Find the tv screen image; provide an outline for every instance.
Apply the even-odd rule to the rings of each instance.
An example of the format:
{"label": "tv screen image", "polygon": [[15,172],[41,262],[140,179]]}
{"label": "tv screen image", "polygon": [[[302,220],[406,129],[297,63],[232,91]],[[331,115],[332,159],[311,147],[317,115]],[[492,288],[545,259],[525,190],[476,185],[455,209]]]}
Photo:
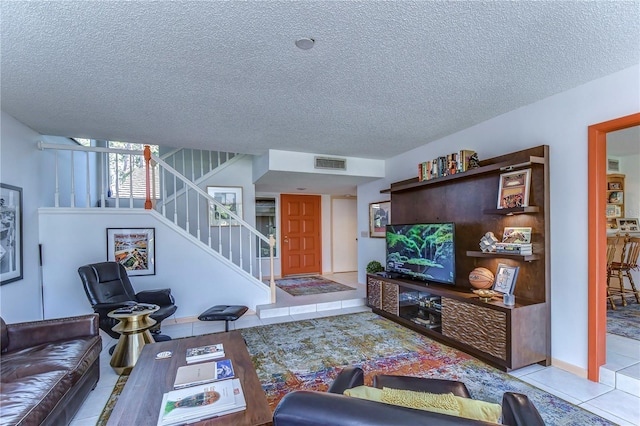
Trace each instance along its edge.
{"label": "tv screen image", "polygon": [[386,236],[387,254],[386,252],[387,272],[396,273],[408,277],[428,282],[435,282],[449,284],[455,284],[455,258],[454,223],[425,223],[415,224],[387,225]]}

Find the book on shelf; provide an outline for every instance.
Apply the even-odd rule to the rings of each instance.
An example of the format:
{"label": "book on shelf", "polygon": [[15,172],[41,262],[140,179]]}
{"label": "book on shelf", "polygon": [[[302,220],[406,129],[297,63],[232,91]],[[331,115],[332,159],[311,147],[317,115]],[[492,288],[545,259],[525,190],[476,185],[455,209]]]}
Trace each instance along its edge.
{"label": "book on shelf", "polygon": [[532,254],[532,243],[496,243],[496,253],[511,254],[528,255]]}
{"label": "book on shelf", "polygon": [[466,171],[470,169],[470,164],[469,162],[471,158],[476,152],[472,150],[460,150],[458,154],[458,172],[462,172]]}
{"label": "book on shelf", "polygon": [[225,379],[233,378],[235,374],[233,368],[232,363],[230,359],[222,359],[224,360],[206,362],[190,365],[182,366],[177,369],[176,376],[174,383],[174,389],[180,389],[186,387],[203,384]]}
{"label": "book on shelf", "polygon": [[186,360],[188,364],[190,363],[199,362],[212,359],[221,358],[225,356],[223,345],[222,343],[216,344],[208,345],[192,348],[187,349],[186,354]]}
{"label": "book on shelf", "polygon": [[170,426],[191,423],[209,418],[216,417],[240,411],[246,409],[246,402],[239,379],[229,379],[167,392],[163,396],[157,426]]}

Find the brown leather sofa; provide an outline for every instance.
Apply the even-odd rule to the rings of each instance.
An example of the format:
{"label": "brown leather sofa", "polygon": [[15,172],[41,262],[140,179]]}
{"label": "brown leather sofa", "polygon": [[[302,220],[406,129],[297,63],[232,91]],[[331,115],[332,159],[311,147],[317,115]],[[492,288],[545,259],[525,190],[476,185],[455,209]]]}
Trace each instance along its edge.
{"label": "brown leather sofa", "polygon": [[94,389],[99,379],[99,360],[102,344],[98,326],[99,318],[97,314],[12,324],[8,324],[0,317],[0,414],[0,425],[65,425],[69,423],[84,401],[89,392]]}
{"label": "brown leather sofa", "polygon": [[[385,426],[392,425],[397,426],[436,425],[440,426],[477,425],[496,425],[492,423],[382,403],[343,395],[344,390],[364,385],[364,377],[362,369],[355,367],[347,367],[342,370],[327,392],[307,391],[295,391],[285,395],[276,408],[273,417],[273,426]],[[449,393],[468,399],[470,395],[464,383],[458,381],[431,379],[403,376],[378,375],[373,378],[373,386],[380,389],[384,388],[401,389],[438,394]],[[544,426],[544,422],[536,408],[524,394],[507,392],[503,395],[501,424],[516,426]]]}

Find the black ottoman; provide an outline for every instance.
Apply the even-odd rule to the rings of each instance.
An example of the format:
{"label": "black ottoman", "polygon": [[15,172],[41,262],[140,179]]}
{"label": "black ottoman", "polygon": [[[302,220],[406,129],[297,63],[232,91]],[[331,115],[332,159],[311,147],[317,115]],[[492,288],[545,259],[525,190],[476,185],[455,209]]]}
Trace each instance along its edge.
{"label": "black ottoman", "polygon": [[237,320],[240,317],[248,310],[248,307],[239,305],[216,305],[206,310],[206,311],[199,315],[198,319],[202,321],[225,321],[225,332],[228,332],[228,322]]}

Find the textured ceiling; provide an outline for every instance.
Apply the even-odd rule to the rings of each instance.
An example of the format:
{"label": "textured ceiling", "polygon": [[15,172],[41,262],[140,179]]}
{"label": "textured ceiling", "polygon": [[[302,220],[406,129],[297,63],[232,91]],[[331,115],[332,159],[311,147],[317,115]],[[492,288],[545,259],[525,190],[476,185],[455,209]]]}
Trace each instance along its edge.
{"label": "textured ceiling", "polygon": [[[636,1],[426,1],[262,2],[164,1],[154,2],[84,1],[2,1],[1,7],[1,109],[42,134],[130,141],[261,154],[268,148],[358,157],[387,158],[501,114],[640,62],[640,3]],[[312,37],[317,41],[312,50],[302,51],[293,44],[298,37]]]}

